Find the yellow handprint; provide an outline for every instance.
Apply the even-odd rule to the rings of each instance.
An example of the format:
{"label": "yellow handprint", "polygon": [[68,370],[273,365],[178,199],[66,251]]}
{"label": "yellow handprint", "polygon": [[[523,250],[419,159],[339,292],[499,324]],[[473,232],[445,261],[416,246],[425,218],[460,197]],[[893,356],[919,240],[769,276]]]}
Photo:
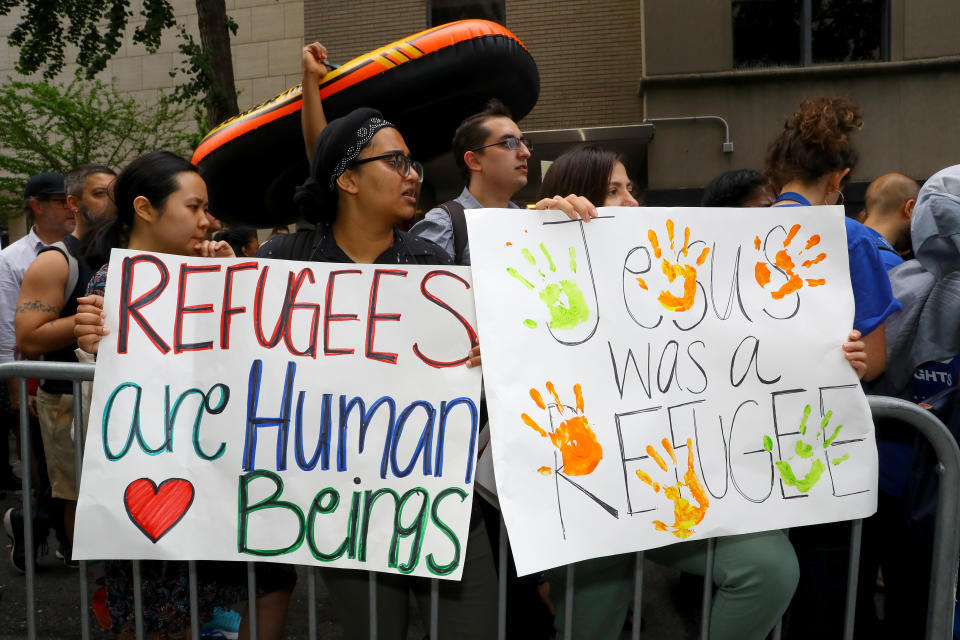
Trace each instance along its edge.
{"label": "yellow handprint", "polygon": [[[675,261],[671,262],[664,258],[656,232],[652,229],[648,230],[648,237],[654,252],[655,257],[662,260],[661,268],[669,283],[673,284],[675,280],[681,279],[683,286],[681,295],[675,294],[668,289],[662,290],[657,299],[663,307],[669,310],[681,312],[688,310],[693,307],[697,289],[697,267],[703,265],[710,251],[709,247],[705,247],[697,258],[694,265],[687,263],[690,241],[690,228],[685,226],[683,244],[678,253],[675,248],[674,222],[669,218],[666,223],[670,249],[674,254]],[[637,278],[638,285],[644,290],[648,290],[646,282],[641,278]]]}
{"label": "yellow handprint", "polygon": [[[668,525],[658,520],[653,521],[654,527],[659,531],[669,531],[679,538],[687,538],[696,532],[691,528],[703,520],[709,507],[709,498],[694,470],[694,459],[692,439],[688,438],[686,444],[688,456],[687,467],[682,480],[671,486],[663,486],[664,495],[674,504],[674,525]],[[669,471],[666,462],[652,445],[647,445],[646,452],[664,472]],[[653,488],[659,494],[662,485],[654,481],[644,470],[638,469],[635,472],[638,478]],[[675,469],[678,465],[675,451],[668,439],[664,438],[661,444],[673,463]],[[681,487],[687,487],[698,506],[693,505],[679,494]]]}

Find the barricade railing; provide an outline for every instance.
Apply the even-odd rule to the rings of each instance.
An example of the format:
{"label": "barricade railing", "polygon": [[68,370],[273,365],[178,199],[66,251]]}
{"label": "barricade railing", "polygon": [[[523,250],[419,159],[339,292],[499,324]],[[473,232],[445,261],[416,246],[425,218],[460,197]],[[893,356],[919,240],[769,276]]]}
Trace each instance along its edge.
{"label": "barricade railing", "polygon": [[[933,544],[926,632],[926,640],[947,640],[952,637],[960,550],[960,448],[948,429],[931,413],[910,402],[890,397],[867,396],[874,418],[893,418],[910,425],[922,434],[932,447],[938,460],[939,490]],[[69,380],[73,382],[75,457],[78,488],[80,484],[83,442],[81,382],[94,379],[94,364],[20,361],[0,364],[0,380],[19,377],[21,458],[25,470],[29,468],[30,452],[29,417],[27,399],[27,378]],[[24,533],[26,638],[30,640],[37,638],[34,542],[30,474],[25,471],[22,477]],[[856,519],[852,524],[843,630],[844,640],[853,639],[862,521]],[[498,609],[497,640],[506,639],[507,582],[509,543],[505,525],[501,516],[498,560]],[[713,588],[712,576],[715,540],[711,539],[707,545],[701,612],[701,639],[708,639]],[[630,638],[637,640],[641,637],[641,623],[644,552],[635,553],[634,617]],[[90,609],[86,561],[79,561],[81,638],[90,639]],[[564,640],[572,639],[575,589],[575,565],[567,565],[566,572],[564,619]],[[307,566],[308,638],[317,639],[317,568]],[[247,562],[248,617],[251,639],[258,639],[255,562]],[[191,635],[200,638],[196,561],[188,561]],[[132,570],[136,637],[140,640],[144,638],[140,561],[134,560]],[[439,640],[439,580],[431,579],[429,638]],[[369,631],[371,640],[377,638],[377,573],[369,572]],[[773,640],[780,640],[779,623],[772,633]]]}

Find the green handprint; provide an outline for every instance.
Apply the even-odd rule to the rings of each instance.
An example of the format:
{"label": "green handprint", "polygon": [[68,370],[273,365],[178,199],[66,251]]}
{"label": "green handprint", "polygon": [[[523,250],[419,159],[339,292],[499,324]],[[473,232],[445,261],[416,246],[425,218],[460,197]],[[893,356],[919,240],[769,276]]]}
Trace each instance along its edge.
{"label": "green handprint", "polygon": [[[587,321],[589,317],[589,308],[577,282],[571,279],[562,279],[557,282],[549,282],[546,274],[537,265],[535,258],[529,249],[523,248],[521,254],[530,266],[536,267],[543,286],[538,295],[550,313],[549,328],[556,330],[569,330]],[[507,267],[507,272],[519,281],[529,290],[533,290],[537,287],[513,267]],[[545,245],[541,243],[539,247],[546,259],[549,271],[554,274],[558,269]],[[569,247],[569,269],[575,275],[577,267],[575,248]],[[529,328],[536,328],[539,323],[529,318],[522,323]]]}
{"label": "green handprint", "polygon": [[[832,411],[827,411],[814,435],[813,442],[808,444],[804,437],[807,433],[807,420],[811,412],[811,405],[805,405],[803,412],[803,417],[798,429],[801,437],[795,444],[795,455],[802,459],[811,459],[815,454],[815,447],[820,441],[822,449],[826,450],[837,437],[844,425],[837,425],[830,437],[826,437],[827,428],[832,417]],[[786,460],[776,461],[775,465],[779,472],[783,483],[794,488],[803,493],[807,493],[817,484],[827,467],[821,459],[813,460],[807,473],[801,478],[797,478],[790,462],[795,456],[791,456]],[[772,439],[765,435],[763,439],[763,448],[770,453],[773,447]],[[845,461],[849,456],[845,455],[832,461],[835,466]]]}

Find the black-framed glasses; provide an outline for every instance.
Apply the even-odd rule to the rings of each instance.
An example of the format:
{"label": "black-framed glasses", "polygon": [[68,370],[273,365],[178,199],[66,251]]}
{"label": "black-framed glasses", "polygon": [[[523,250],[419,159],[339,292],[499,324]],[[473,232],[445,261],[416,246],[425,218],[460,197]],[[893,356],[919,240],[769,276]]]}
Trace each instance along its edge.
{"label": "black-framed glasses", "polygon": [[399,150],[395,150],[384,154],[371,157],[354,160],[351,165],[357,165],[380,160],[389,160],[399,175],[403,178],[408,177],[411,167],[417,172],[418,178],[418,182],[422,183],[424,178],[424,170],[421,164]]}
{"label": "black-framed glasses", "polygon": [[496,142],[471,149],[469,151],[478,151],[490,147],[501,145],[505,146],[508,150],[515,151],[519,149],[521,144],[525,146],[529,152],[533,150],[533,144],[531,140],[524,136],[518,138],[514,136],[505,136],[504,138]]}

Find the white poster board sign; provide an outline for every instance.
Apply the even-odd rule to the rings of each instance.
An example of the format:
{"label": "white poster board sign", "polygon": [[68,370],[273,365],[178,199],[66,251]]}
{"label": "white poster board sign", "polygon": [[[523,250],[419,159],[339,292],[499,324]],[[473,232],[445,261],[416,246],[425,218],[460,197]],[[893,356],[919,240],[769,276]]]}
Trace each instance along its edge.
{"label": "white poster board sign", "polygon": [[687,540],[869,516],[876,505],[877,455],[868,406],[855,374],[841,353],[854,319],[843,215],[839,206],[762,209],[606,208],[590,223],[574,222],[555,212],[470,211],[468,220],[497,489],[519,573],[524,574],[588,558],[647,549]]}
{"label": "white poster board sign", "polygon": [[105,299],[107,335],[100,344],[77,514],[74,550],[75,558],[258,560],[350,568],[456,579],[461,575],[471,509],[479,414],[480,371],[463,366],[476,337],[469,269],[443,267],[309,263],[275,260],[221,260],[113,251]]}

